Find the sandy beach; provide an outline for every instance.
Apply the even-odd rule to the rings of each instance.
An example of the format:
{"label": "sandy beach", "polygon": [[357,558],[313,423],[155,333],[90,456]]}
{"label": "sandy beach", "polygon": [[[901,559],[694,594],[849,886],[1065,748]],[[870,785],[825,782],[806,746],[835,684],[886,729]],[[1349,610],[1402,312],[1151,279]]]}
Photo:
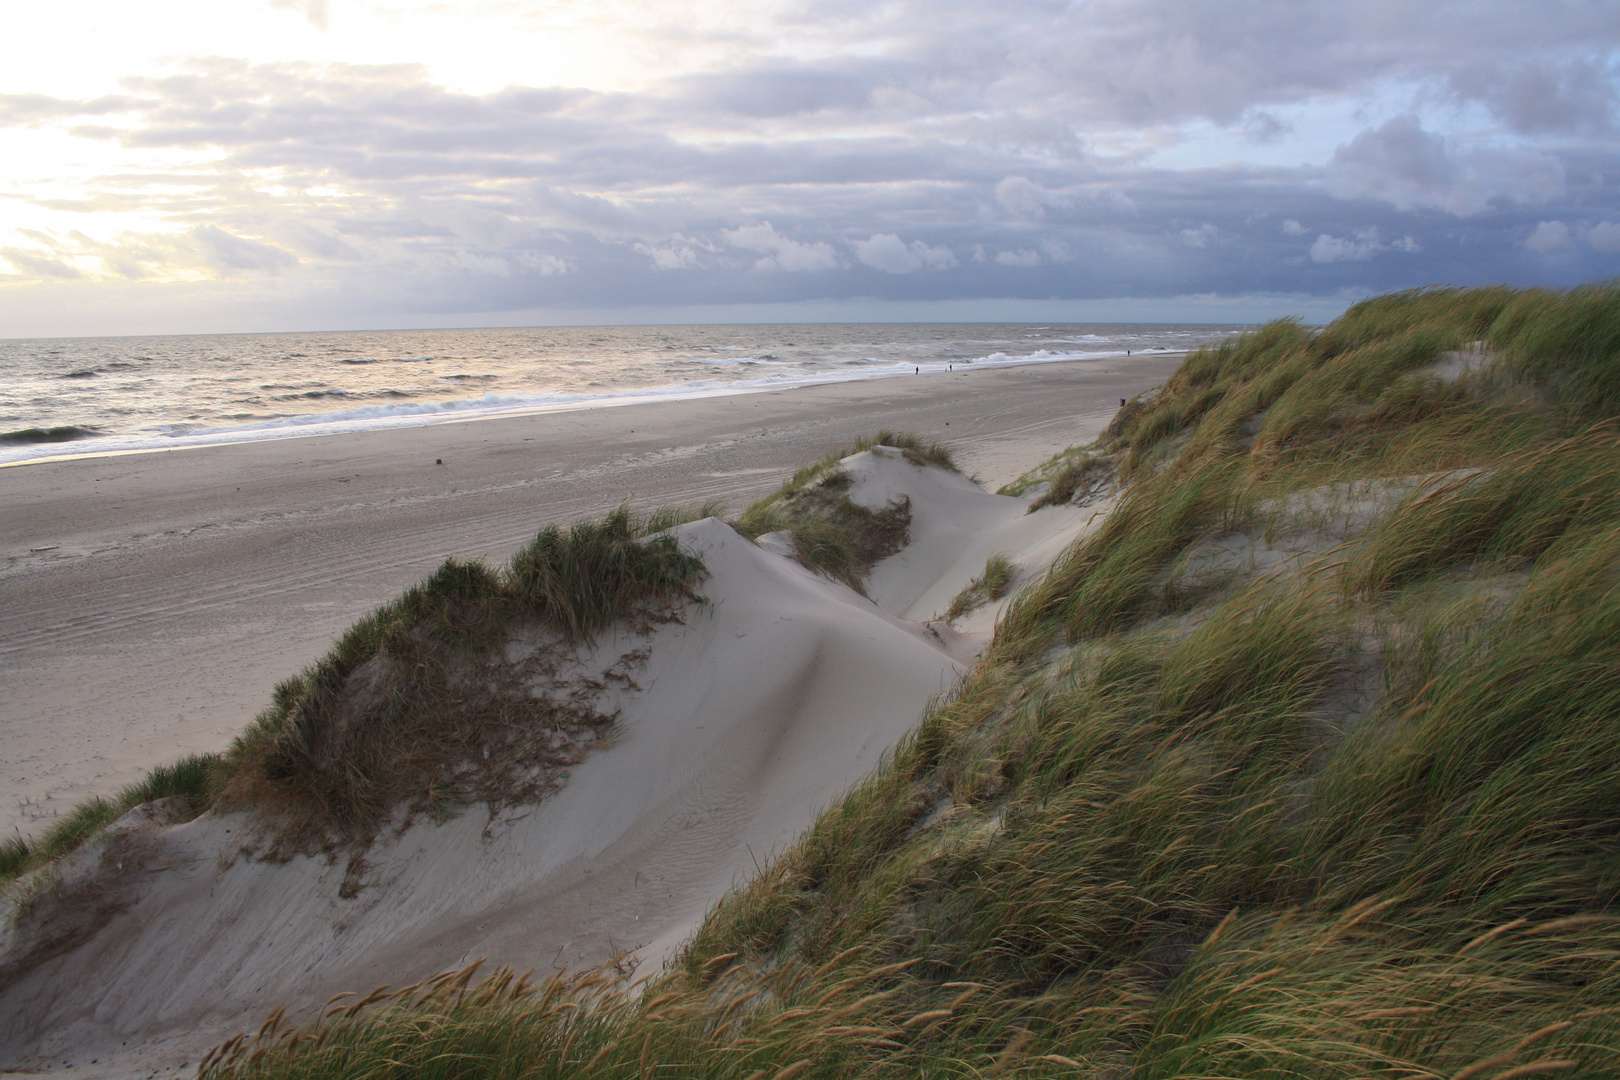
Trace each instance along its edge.
{"label": "sandy beach", "polygon": [[271,687],[315,658],[355,619],[421,578],[446,556],[503,558],[545,524],[602,512],[625,499],[640,507],[721,499],[738,510],[804,463],[879,427],[917,431],[955,446],[964,468],[992,489],[1065,446],[1092,438],[1124,398],[1159,383],[1179,364],[1179,354],[1045,364],[643,405],[513,417],[368,433],[0,468],[0,661],[6,672],[0,692],[0,830],[27,832],[89,795],[107,793],[188,752],[220,749],[267,701]]}

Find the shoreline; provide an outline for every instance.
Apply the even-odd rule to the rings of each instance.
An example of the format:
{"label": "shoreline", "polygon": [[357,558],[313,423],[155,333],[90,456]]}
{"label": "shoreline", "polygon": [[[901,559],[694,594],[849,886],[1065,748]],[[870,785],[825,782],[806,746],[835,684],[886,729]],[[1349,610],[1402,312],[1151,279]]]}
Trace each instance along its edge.
{"label": "shoreline", "polygon": [[[432,403],[433,411],[408,411],[362,418],[341,416],[345,412],[294,414],[260,426],[207,428],[198,431],[144,436],[136,434],[107,436],[115,444],[109,449],[68,450],[64,444],[88,441],[79,439],[19,444],[34,447],[64,447],[63,452],[0,462],[0,469],[87,458],[123,456],[340,435],[378,433],[404,429],[643,405],[667,404],[837,385],[881,382],[908,377],[903,370],[882,370],[863,374],[840,374],[772,384],[759,382],[683,390],[679,384],[560,401],[478,407],[479,399],[455,399]],[[1188,350],[1156,348],[1134,356],[1111,352],[1080,356],[1060,354],[1038,357],[1034,355],[997,360],[985,357],[963,361],[960,366],[973,370],[1007,369],[1033,365],[1130,361],[1185,356]],[[949,361],[910,374],[911,378],[958,374]]]}
{"label": "shoreline", "polygon": [[910,431],[954,445],[966,473],[978,475],[991,490],[1067,446],[1094,438],[1125,398],[1163,381],[1180,364],[1180,353],[1141,358],[1054,362],[972,369],[926,378],[847,381],[673,402],[662,401],[193,448],[200,452],[78,456],[0,472],[0,498],[14,510],[0,520],[0,655],[9,672],[0,694],[0,735],[9,751],[0,767],[0,831],[31,833],[84,798],[117,790],[156,765],[226,745],[268,701],[270,689],[320,655],[357,618],[419,581],[447,556],[502,560],[544,525],[596,515],[626,500],[638,508],[721,499],[736,513],[802,465],[881,427]]}

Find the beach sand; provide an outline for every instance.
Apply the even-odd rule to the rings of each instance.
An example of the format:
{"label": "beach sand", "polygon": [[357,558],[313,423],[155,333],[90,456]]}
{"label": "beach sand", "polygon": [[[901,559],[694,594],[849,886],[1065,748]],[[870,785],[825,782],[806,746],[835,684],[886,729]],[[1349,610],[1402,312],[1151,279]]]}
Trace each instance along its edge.
{"label": "beach sand", "polygon": [[[864,596],[783,556],[771,536],[753,544],[713,517],[675,529],[677,542],[704,561],[703,598],[674,619],[544,653],[547,675],[528,692],[599,703],[615,732],[603,749],[579,749],[542,802],[425,818],[407,812],[359,844],[268,859],[277,821],[230,809],[176,823],[159,803],[135,809],[101,835],[0,899],[0,1066],[119,1079],[183,1070],[208,1047],[284,1004],[295,1020],[338,991],[412,981],[486,957],[534,970],[583,969],[623,955],[648,972],[673,959],[713,904],[797,838],[825,807],[869,772],[974,662],[1008,596],[951,625],[935,620],[996,551],[1009,557],[1025,582],[1107,514],[1107,504],[1028,511],[1029,499],[994,495],[965,478],[878,446],[844,461],[850,501],[872,509],[909,506],[907,545],[873,567]],[[5,608],[26,678],[8,683],[5,735],[55,786],[25,809],[34,814],[128,781],[151,764],[224,744],[282,678],[324,651],[338,630],[427,573],[444,554],[501,558],[546,522],[602,512],[625,498],[645,505],[722,497],[738,508],[798,466],[884,426],[950,439],[964,467],[993,486],[1098,431],[1125,397],[1163,379],[1176,359],[1137,364],[1067,364],[482,422],[379,434],[66,463],[0,473],[52,528],[15,539],[27,552],[0,583],[28,602]],[[509,665],[553,647],[520,628],[504,647]]]}
{"label": "beach sand", "polygon": [[722,499],[735,511],[773,488],[794,469],[881,427],[915,432],[953,445],[964,468],[992,489],[1065,446],[1091,439],[1125,398],[1163,381],[1181,361],[1178,353],[1145,357],[1052,363],[799,388],[773,392],[447,423],[424,427],[112,457],[82,458],[0,469],[0,666],[0,831],[30,833],[87,796],[112,792],[154,766],[193,752],[220,750],[267,702],[272,686],[316,658],[355,619],[424,577],[447,555],[502,560],[545,524],[598,514],[625,500],[639,507]]}

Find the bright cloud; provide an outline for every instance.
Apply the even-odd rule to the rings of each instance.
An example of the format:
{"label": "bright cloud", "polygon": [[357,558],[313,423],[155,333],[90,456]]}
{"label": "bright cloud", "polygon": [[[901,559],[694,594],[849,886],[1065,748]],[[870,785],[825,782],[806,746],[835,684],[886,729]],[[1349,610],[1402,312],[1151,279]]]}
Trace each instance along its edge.
{"label": "bright cloud", "polygon": [[1032,220],[1045,217],[1048,208],[1064,208],[1070,206],[1073,201],[1062,193],[1051,191],[1040,184],[1021,176],[1007,176],[995,186],[995,197],[998,205],[1013,216]]}
{"label": "bright cloud", "polygon": [[921,241],[913,241],[908,245],[894,233],[873,234],[868,240],[854,242],[857,260],[865,265],[891,274],[908,274],[923,270],[943,270],[957,266],[959,261],[951,250],[944,246],[930,246]]}
{"label": "bright cloud", "polygon": [[1351,262],[1371,260],[1377,253],[1388,251],[1406,252],[1410,254],[1423,251],[1422,247],[1409,235],[1388,243],[1380,243],[1377,228],[1368,228],[1357,231],[1353,237],[1341,238],[1322,233],[1311,246],[1309,254],[1312,261],[1318,263]]}
{"label": "bright cloud", "polygon": [[1593,226],[1587,233],[1587,241],[1596,250],[1607,253],[1620,253],[1620,224],[1608,222],[1602,222]]}
{"label": "bright cloud", "polygon": [[994,261],[1000,265],[1012,267],[1033,267],[1041,264],[1042,260],[1039,252],[1031,249],[1021,249],[1017,251],[1000,251],[994,257]]}
{"label": "bright cloud", "polygon": [[681,270],[695,267],[698,262],[697,252],[689,245],[679,242],[672,242],[661,247],[638,242],[634,245],[634,249],[649,257],[652,266],[658,270]]}
{"label": "bright cloud", "polygon": [[765,254],[754,263],[756,269],[765,270],[777,269],[788,272],[812,272],[832,270],[838,267],[839,262],[831,244],[820,241],[806,243],[793,240],[775,230],[769,222],[728,230],[724,234],[733,247]]}
{"label": "bright cloud", "polygon": [[1219,239],[1220,232],[1217,227],[1209,223],[1205,223],[1195,229],[1191,228],[1179,230],[1179,237],[1182,244],[1187,247],[1198,249],[1207,247]]}
{"label": "bright cloud", "polygon": [[1535,230],[1523,245],[1530,250],[1540,253],[1549,253],[1569,246],[1571,241],[1569,228],[1563,221],[1539,221]]}

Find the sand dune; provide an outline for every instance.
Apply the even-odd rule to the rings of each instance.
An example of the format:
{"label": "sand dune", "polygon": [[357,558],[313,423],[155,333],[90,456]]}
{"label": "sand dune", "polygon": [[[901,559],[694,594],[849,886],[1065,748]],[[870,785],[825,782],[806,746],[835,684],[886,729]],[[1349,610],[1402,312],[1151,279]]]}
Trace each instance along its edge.
{"label": "sand dune", "polygon": [[0,832],[35,832],[85,798],[115,791],[152,768],[194,751],[218,751],[266,704],[272,687],[319,655],[355,619],[419,580],[447,555],[503,560],[546,523],[599,515],[624,498],[641,507],[722,497],[736,511],[773,488],[797,467],[884,426],[950,442],[964,466],[995,487],[1065,446],[1093,438],[1125,397],[1163,380],[1181,358],[1169,355],[979,370],[691,401],[516,417],[383,432],[0,468],[0,747]]}
{"label": "sand dune", "polygon": [[[33,905],[15,891],[0,916],[10,935],[1,954],[14,979],[0,995],[0,1060],[34,1063],[73,1048],[172,1043],[178,1053],[246,1025],[279,1002],[317,1004],[332,992],[414,980],[482,956],[537,969],[591,965],[627,950],[648,966],[670,958],[716,900],[809,825],[817,812],[868,771],[970,664],[984,637],[926,624],[997,550],[1038,568],[1079,532],[1090,514],[1060,507],[1027,514],[1027,500],[991,495],[957,474],[913,464],[899,451],[880,447],[845,460],[853,499],[874,508],[905,500],[911,508],[910,544],[874,568],[870,600],[710,518],[676,529],[681,546],[705,560],[704,601],[644,637],[624,628],[577,653],[580,677],[597,677],[635,649],[646,654],[631,670],[635,685],[612,691],[621,719],[618,740],[575,766],[562,789],[544,802],[491,817],[476,808],[444,823],[418,821],[384,833],[357,863],[320,855],[266,862],[259,827],[245,814],[212,814],[175,826],[141,809],[61,868],[55,897]],[[362,885],[351,899],[341,896],[346,881]]]}
{"label": "sand dune", "polygon": [[[1012,557],[1020,579],[1025,581],[1045,570],[1097,514],[1097,510],[1055,505],[1030,514],[1030,499],[991,494],[959,473],[904,466],[900,451],[880,446],[845,464],[854,481],[849,498],[873,511],[905,498],[913,511],[911,544],[874,567],[866,590],[881,607],[904,618],[923,622],[941,617],[963,586],[982,572],[989,557],[997,553]],[[986,637],[1009,598],[974,613],[964,624],[974,634]]]}

